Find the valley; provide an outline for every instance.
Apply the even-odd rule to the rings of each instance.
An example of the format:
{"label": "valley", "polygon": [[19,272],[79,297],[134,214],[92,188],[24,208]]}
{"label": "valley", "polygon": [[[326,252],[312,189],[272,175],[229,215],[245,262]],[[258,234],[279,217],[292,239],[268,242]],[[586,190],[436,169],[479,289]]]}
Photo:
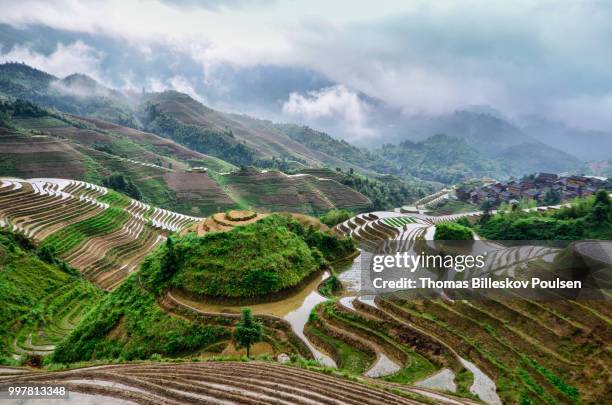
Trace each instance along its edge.
{"label": "valley", "polygon": [[[580,270],[585,263],[605,266],[612,226],[609,181],[573,175],[529,174],[536,171],[575,172],[582,163],[566,151],[537,140],[501,118],[485,114],[463,112],[414,126],[416,140],[403,139],[365,149],[303,125],[279,123],[214,109],[187,94],[172,90],[132,92],[109,89],[87,75],[75,74],[60,78],[19,63],[0,64],[0,385],[37,383],[65,385],[79,402],[122,401],[129,403],[266,403],[551,404],[604,403],[609,396],[610,339],[612,316],[606,300],[562,299],[553,293],[543,301],[518,296],[466,299],[447,287],[416,293],[371,294],[364,285],[364,259],[371,253],[435,251],[439,239],[471,240],[488,253],[487,270],[497,276],[514,277],[522,271],[547,272],[563,260]],[[527,201],[537,177],[564,179],[563,201],[544,199]],[[599,274],[605,299],[609,285],[605,270]],[[526,240],[541,240],[543,245],[521,245]],[[524,175],[522,181],[491,182]],[[568,179],[585,182],[585,187],[573,187]],[[559,248],[552,240],[569,241]]]}
{"label": "valley", "polygon": [[[288,295],[249,304],[263,328],[263,342],[255,348],[263,363],[245,363],[245,368],[258,367],[267,374],[276,368],[268,361],[286,354],[292,370],[341,370],[331,374],[359,376],[357,382],[413,402],[472,403],[477,398],[491,404],[523,401],[526,397],[548,402],[596,401],[607,394],[602,374],[610,360],[606,353],[610,316],[604,304],[593,301],[553,301],[545,302],[518,300],[456,301],[444,295],[437,299],[404,300],[400,298],[360,296],[360,256],[338,252],[327,271],[316,273]],[[11,349],[16,356],[48,355],[54,364],[82,362],[101,366],[62,372],[5,374],[0,381],[66,381],[74,391],[137,401],[161,401],[165,398],[185,399],[195,395],[219,395],[214,374],[222,371],[216,359],[232,359],[244,352],[237,350],[230,336],[245,302],[211,301],[210,292],[195,292],[186,286],[210,286],[208,281],[190,281],[187,259],[180,259],[179,270],[168,277],[163,271],[170,245],[162,240],[178,233],[184,236],[172,244],[179,257],[191,258],[191,244],[195,241],[208,249],[224,249],[207,243],[226,235],[228,244],[236,237],[248,256],[250,242],[239,235],[273,220],[276,215],[263,215],[250,211],[232,211],[203,219],[147,207],[118,193],[86,183],[48,179],[29,180],[3,180],[3,197],[26,196],[41,207],[65,204],[73,200],[106,212],[118,207],[144,222],[159,239],[155,253],[143,262],[140,270],[92,278],[87,263],[99,263],[93,255],[102,251],[113,252],[112,243],[133,232],[136,219],[107,220],[125,233],[114,231],[100,234],[95,227],[102,219],[76,227],[77,242],[39,232],[48,225],[24,220],[25,211],[3,209],[3,220],[47,246],[100,287],[113,291],[104,293],[94,288],[87,293],[65,289],[78,306],[50,314],[53,324],[35,322],[30,328],[20,328]],[[397,240],[405,251],[416,250],[422,236],[433,238],[436,225],[463,218],[478,219],[482,212],[435,216],[382,211],[359,214],[333,227],[332,233],[351,237],[362,250],[384,240]],[[161,388],[163,373],[147,382],[122,378],[120,391],[114,373],[103,373],[106,367],[117,367],[120,374],[141,367],[153,373],[168,367],[191,374],[211,368],[216,371],[201,376],[198,390],[187,380],[169,390]],[[513,271],[508,257],[521,256],[528,262],[557,253],[549,249],[523,251],[519,248],[493,247],[497,253],[490,259],[502,271]],[[293,215],[295,225],[288,226],[299,236],[303,226],[314,225],[323,233],[328,228],[307,216]],[[233,380],[229,385],[241,395],[258,395],[266,384],[248,387]],[[141,365],[103,366],[114,357],[122,361],[149,360]],[[93,258],[71,261],[76,248]],[[323,286],[337,278],[343,289],[328,289]],[[156,359],[180,362],[175,365],[149,362]],[[118,286],[106,284],[108,279],[123,280]],[[194,254],[199,263],[211,254]],[[143,256],[155,249],[142,245]],[[82,306],[95,309],[84,317]],[[423,199],[423,203],[439,198],[439,194]],[[92,294],[104,295],[96,305]],[[133,256],[112,256],[129,262]],[[267,244],[272,253],[281,249]],[[145,341],[156,341],[145,349]],[[266,232],[258,230],[259,240]]]}

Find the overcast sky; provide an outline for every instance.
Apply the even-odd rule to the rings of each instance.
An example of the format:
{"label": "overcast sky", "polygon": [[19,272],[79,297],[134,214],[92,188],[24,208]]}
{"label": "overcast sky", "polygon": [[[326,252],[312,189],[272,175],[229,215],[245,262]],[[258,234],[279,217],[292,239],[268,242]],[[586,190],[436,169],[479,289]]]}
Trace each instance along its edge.
{"label": "overcast sky", "polygon": [[444,1],[352,1],[332,0],[282,1],[247,0],[237,1],[58,1],[0,0],[0,23],[6,24],[0,32],[0,61],[19,60],[62,77],[77,70],[116,88],[159,90],[171,87],[218,107],[307,122],[334,122],[356,137],[368,137],[381,129],[373,128],[368,116],[382,106],[406,114],[443,114],[472,105],[489,105],[511,116],[536,114],[586,128],[612,130],[612,1]]}

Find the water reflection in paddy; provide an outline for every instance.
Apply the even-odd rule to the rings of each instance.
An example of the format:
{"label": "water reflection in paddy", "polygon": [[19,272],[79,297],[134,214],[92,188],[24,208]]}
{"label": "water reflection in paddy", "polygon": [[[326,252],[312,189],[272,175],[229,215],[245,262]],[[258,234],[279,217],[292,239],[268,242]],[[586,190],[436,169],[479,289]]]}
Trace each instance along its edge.
{"label": "water reflection in paddy", "polygon": [[[321,276],[316,277],[296,293],[283,299],[272,302],[259,303],[248,305],[254,314],[264,314],[276,316],[284,319],[290,323],[295,334],[301,338],[313,353],[316,359],[324,365],[335,367],[336,365],[333,359],[313,346],[304,334],[304,327],[308,320],[311,311],[318,304],[326,301],[326,298],[319,294],[317,290],[318,285],[329,276],[329,272],[324,272]],[[204,312],[221,313],[239,313],[243,306],[204,302],[192,300],[175,292],[173,296],[181,302]]]}

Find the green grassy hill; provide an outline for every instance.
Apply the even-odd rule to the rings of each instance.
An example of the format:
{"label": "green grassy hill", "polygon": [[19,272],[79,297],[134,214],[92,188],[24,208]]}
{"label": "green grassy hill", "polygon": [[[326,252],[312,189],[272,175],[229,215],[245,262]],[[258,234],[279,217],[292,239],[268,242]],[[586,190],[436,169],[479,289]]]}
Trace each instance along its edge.
{"label": "green grassy hill", "polygon": [[[351,241],[302,227],[298,222],[279,215],[272,215],[252,224],[238,227],[223,233],[211,233],[199,238],[191,234],[181,238],[172,238],[145,260],[139,273],[132,275],[118,288],[105,296],[58,347],[53,356],[53,361],[62,363],[100,359],[146,359],[152,356],[179,357],[195,355],[213,350],[213,346],[226,345],[231,335],[231,330],[236,321],[235,317],[219,316],[208,317],[175,307],[168,301],[167,290],[175,288],[194,294],[220,297],[252,297],[275,293],[298,284],[303,279],[326,265],[326,259],[333,260],[348,255],[354,248]],[[299,351],[300,343],[286,343],[295,339],[285,323],[277,318],[264,317],[264,340],[280,350]]]}
{"label": "green grassy hill", "polygon": [[213,232],[200,237],[190,234],[176,241],[172,240],[143,262],[143,282],[153,289],[159,289],[169,279],[169,285],[193,295],[207,297],[243,298],[271,296],[296,285],[313,273],[326,267],[327,263],[326,259],[334,260],[348,255],[353,251],[352,242],[311,229],[307,230],[297,222],[286,217],[273,214],[252,224],[236,227],[226,232]]}

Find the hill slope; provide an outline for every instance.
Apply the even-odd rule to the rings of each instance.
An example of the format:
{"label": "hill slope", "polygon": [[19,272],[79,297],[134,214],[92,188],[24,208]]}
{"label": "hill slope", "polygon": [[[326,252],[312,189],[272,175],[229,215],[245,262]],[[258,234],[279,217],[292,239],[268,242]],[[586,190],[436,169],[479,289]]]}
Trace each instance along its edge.
{"label": "hill slope", "polygon": [[[235,180],[233,175],[220,175],[238,168],[224,161],[189,149],[171,140],[149,133],[99,120],[50,112],[35,105],[16,102],[0,104],[1,108],[11,117],[5,124],[13,127],[0,130],[0,149],[3,153],[0,159],[0,175],[23,177],[57,177],[88,181],[99,184],[114,173],[120,173],[138,187],[145,202],[190,215],[205,215],[234,208],[253,208],[266,211],[282,210],[305,213],[320,213],[332,208],[360,209],[367,205],[369,200],[360,194],[341,184],[330,185],[311,176],[303,179],[293,179],[279,174],[279,187],[286,187],[289,194],[284,197],[272,195],[278,187],[256,187],[260,184],[269,183],[271,175],[252,170],[248,178],[252,183]],[[208,173],[188,172],[190,166],[204,166],[209,168]],[[268,206],[266,202],[276,199],[278,203]]]}
{"label": "hill slope", "polygon": [[129,273],[137,268],[143,258],[171,232],[178,231],[199,219],[152,207],[102,187],[79,181],[56,179],[38,179],[32,180],[2,179],[0,185],[0,226],[6,226],[22,232],[41,243],[78,270],[86,277],[102,288],[111,289],[119,285]]}
{"label": "hill slope", "polygon": [[74,74],[61,79],[47,73],[20,63],[6,63],[0,65],[0,94],[8,95],[14,97],[23,99],[66,112],[81,115],[86,115],[106,119],[117,123],[135,125],[134,117],[128,98],[120,92],[103,87],[90,77],[80,74]]}
{"label": "hill slope", "polygon": [[64,338],[98,298],[102,295],[101,291],[83,279],[74,274],[51,257],[42,255],[27,239],[6,230],[0,230],[0,364],[10,364],[27,353],[49,354],[60,340]]}
{"label": "hill slope", "polygon": [[462,139],[439,134],[418,142],[405,141],[397,145],[384,145],[380,152],[404,171],[422,179],[436,181],[444,183],[455,183],[471,177],[494,176],[502,175],[501,165],[489,159]]}
{"label": "hill slope", "polygon": [[[544,143],[539,141],[537,131],[525,131],[499,116],[493,114],[468,111],[456,111],[455,113],[434,117],[408,117],[403,124],[406,133],[399,139],[423,140],[435,134],[445,134],[452,137],[463,139],[466,143],[480,152],[486,157],[501,163],[507,163],[509,168],[513,170],[512,175],[520,175],[535,171],[566,171],[578,168],[580,162],[576,157],[560,150],[557,143],[549,139]],[[523,159],[514,151],[521,151],[540,157],[536,163],[534,159]]]}

